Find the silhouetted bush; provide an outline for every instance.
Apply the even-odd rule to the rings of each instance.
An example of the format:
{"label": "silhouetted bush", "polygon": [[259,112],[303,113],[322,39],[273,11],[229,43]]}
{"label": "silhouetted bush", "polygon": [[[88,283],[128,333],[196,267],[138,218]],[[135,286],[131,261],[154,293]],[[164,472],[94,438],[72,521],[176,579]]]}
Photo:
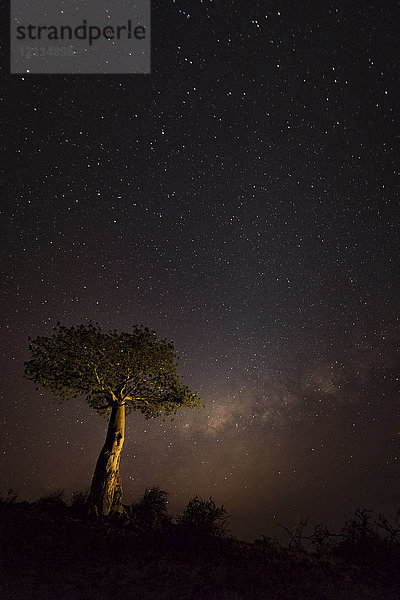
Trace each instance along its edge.
{"label": "silhouetted bush", "polygon": [[89,508],[87,502],[89,494],[89,489],[84,491],[77,491],[72,493],[69,503],[69,507],[72,515],[78,518],[82,518],[89,515]]}
{"label": "silhouetted bush", "polygon": [[399,510],[392,524],[384,515],[380,514],[376,525],[380,530],[385,538],[392,544],[400,542],[400,512]]}
{"label": "silhouetted bush", "polygon": [[227,535],[228,516],[224,506],[217,507],[214,501],[211,497],[208,501],[204,500],[197,495],[190,500],[182,515],[178,516],[177,521],[178,526],[190,535],[202,536],[223,537]]}
{"label": "silhouetted bush", "polygon": [[18,492],[16,492],[12,489],[10,488],[7,493],[8,494],[4,497],[0,492],[0,503],[9,504],[14,504],[16,501],[18,496]]}
{"label": "silhouetted bush", "polygon": [[288,541],[286,546],[282,546],[283,549],[284,547],[287,551],[296,555],[303,555],[307,553],[305,542],[310,538],[304,535],[304,531],[307,525],[308,519],[298,518],[291,527],[284,526],[279,524],[279,527],[285,531],[288,536]]}
{"label": "silhouetted bush", "polygon": [[358,565],[385,562],[389,554],[393,556],[393,551],[395,547],[400,548],[397,543],[398,533],[398,527],[391,525],[389,521],[381,516],[378,521],[373,519],[372,511],[358,508],[355,512],[353,518],[345,523],[340,534],[342,539],[337,545],[335,549],[336,555],[341,559],[347,562]]}
{"label": "silhouetted bush", "polygon": [[73,511],[73,506],[85,506],[86,493],[76,493],[66,506],[63,492],[58,491],[43,497],[37,503],[17,502],[13,492],[1,499],[0,524],[1,553],[0,598],[17,600],[29,597],[67,600],[83,598],[161,600],[176,598],[183,600],[263,600],[267,598],[283,600],[340,600],[350,598],[356,600],[399,600],[400,570],[399,516],[390,521],[380,515],[377,520],[367,511],[358,509],[339,534],[331,533],[325,526],[319,525],[309,532],[303,519],[298,520],[292,527],[282,527],[286,534],[283,541],[262,536],[253,543],[241,542],[226,533],[228,517],[224,506],[217,506],[212,498],[206,501],[197,496],[191,500],[181,515],[172,523],[167,511],[167,494],[157,487],[145,491],[143,497],[128,510],[132,519],[126,526],[111,518],[87,518],[86,513],[79,517]]}
{"label": "silhouetted bush", "polygon": [[40,497],[36,504],[37,506],[42,507],[49,507],[49,506],[61,508],[66,508],[66,501],[65,490],[59,489],[54,490],[54,491]]}
{"label": "silhouetted bush", "polygon": [[309,539],[310,541],[309,546],[312,550],[314,555],[321,558],[328,559],[332,557],[333,550],[338,539],[341,536],[330,532],[326,525],[318,524],[315,528]]}
{"label": "silhouetted bush", "polygon": [[133,503],[128,511],[133,527],[140,531],[146,532],[150,530],[159,531],[164,529],[171,523],[171,519],[168,514],[167,499],[168,494],[157,486],[150,489],[146,489],[144,495],[137,503]]}
{"label": "silhouetted bush", "polygon": [[70,502],[70,506],[74,508],[84,506],[87,502],[89,494],[89,490],[85,490],[87,491],[77,491],[72,493]]}
{"label": "silhouetted bush", "polygon": [[281,544],[275,539],[262,535],[261,538],[256,539],[254,543],[257,548],[263,552],[267,557],[272,558],[277,558],[282,550]]}

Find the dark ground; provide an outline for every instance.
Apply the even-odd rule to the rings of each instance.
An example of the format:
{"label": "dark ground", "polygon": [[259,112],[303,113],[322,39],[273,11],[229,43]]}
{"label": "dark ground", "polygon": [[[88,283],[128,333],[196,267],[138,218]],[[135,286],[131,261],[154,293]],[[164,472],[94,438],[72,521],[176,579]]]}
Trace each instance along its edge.
{"label": "dark ground", "polygon": [[340,537],[320,535],[308,549],[294,535],[286,548],[266,538],[253,544],[241,542],[225,534],[172,523],[170,519],[161,526],[144,527],[127,519],[94,519],[83,515],[81,507],[66,506],[62,501],[28,503],[1,501],[0,506],[1,565],[0,597],[4,600],[35,599],[84,600],[130,599],[151,600],[188,599],[205,600],[217,599],[330,600],[398,600],[400,596],[400,552],[399,531],[396,525],[378,529],[361,511]]}

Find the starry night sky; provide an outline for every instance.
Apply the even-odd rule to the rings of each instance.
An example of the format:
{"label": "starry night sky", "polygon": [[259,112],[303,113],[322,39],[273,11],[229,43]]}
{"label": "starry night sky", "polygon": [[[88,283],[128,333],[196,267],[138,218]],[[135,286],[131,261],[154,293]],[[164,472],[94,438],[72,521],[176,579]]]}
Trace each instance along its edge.
{"label": "starry night sky", "polygon": [[78,400],[59,406],[23,378],[23,361],[28,359],[28,336],[49,335],[58,320],[67,326],[93,320],[108,328],[129,331],[132,325],[142,323],[175,342],[185,383],[201,394],[205,407],[198,411],[183,410],[173,421],[146,421],[141,414],[130,414],[121,468],[127,504],[155,484],[168,491],[172,514],[181,510],[196,493],[226,505],[234,534],[247,539],[276,533],[276,523],[291,524],[298,515],[336,528],[359,506],[392,515],[400,506],[400,416],[397,361],[399,124],[398,97],[400,35],[398,5],[391,2],[252,2],[180,0],[152,2],[152,75],[9,75],[6,57],[1,98],[3,154],[2,247],[2,374],[0,479],[2,492],[14,487],[28,501],[61,487],[68,492],[88,488],[108,422]]}

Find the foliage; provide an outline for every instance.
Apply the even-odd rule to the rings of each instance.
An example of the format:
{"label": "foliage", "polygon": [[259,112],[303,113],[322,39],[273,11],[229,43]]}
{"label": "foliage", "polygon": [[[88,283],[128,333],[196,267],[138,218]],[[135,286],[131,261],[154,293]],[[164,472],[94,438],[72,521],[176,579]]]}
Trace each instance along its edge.
{"label": "foliage", "polygon": [[217,507],[213,499],[205,500],[196,495],[193,499],[191,499],[182,514],[177,518],[177,523],[191,535],[207,535],[217,537],[224,537],[227,533],[227,526],[228,516],[224,506]]}
{"label": "foliage", "polygon": [[86,504],[89,494],[89,490],[84,490],[86,491],[76,491],[72,493],[70,501],[70,505],[72,508],[76,508],[84,506]]}
{"label": "foliage", "polygon": [[139,410],[148,418],[174,413],[178,408],[186,406],[194,408],[201,405],[198,395],[192,393],[182,382],[177,372],[177,363],[173,343],[157,337],[155,332],[141,326],[134,326],[131,333],[119,332],[114,330],[104,333],[98,324],[90,323],[68,328],[58,323],[51,337],[38,337],[30,342],[31,359],[25,363],[25,376],[38,385],[51,392],[54,397],[62,401],[82,395],[91,407],[100,413],[109,411],[110,407],[116,404],[125,405],[128,410]]}
{"label": "foliage", "polygon": [[41,505],[48,505],[62,507],[66,507],[65,496],[65,490],[61,489],[57,489],[53,491],[40,497],[36,504]]}
{"label": "foliage", "polygon": [[378,518],[377,524],[377,528],[382,532],[384,532],[384,536],[387,541],[391,544],[400,542],[400,512],[399,510],[392,524],[384,515],[380,514]]}
{"label": "foliage", "polygon": [[3,504],[15,504],[17,500],[18,496],[18,492],[16,492],[12,489],[10,488],[7,493],[7,496],[3,497],[3,496],[0,492],[0,503]]}
{"label": "foliage", "polygon": [[154,487],[146,490],[143,496],[137,503],[133,503],[131,507],[131,515],[132,523],[136,529],[140,531],[157,530],[163,529],[172,521],[168,515],[168,508],[167,493],[158,487]]}

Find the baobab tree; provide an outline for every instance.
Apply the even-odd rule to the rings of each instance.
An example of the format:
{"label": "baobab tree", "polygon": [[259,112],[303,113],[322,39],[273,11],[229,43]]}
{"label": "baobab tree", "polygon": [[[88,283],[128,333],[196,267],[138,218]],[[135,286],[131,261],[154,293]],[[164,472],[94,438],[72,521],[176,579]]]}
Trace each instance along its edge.
{"label": "baobab tree", "polygon": [[38,337],[30,342],[31,359],[25,363],[25,376],[60,400],[82,397],[97,413],[109,413],[109,423],[105,442],[98,458],[93,477],[88,502],[99,515],[122,512],[122,487],[119,466],[125,431],[125,415],[131,411],[140,410],[147,419],[170,414],[184,407],[198,408],[202,403],[196,392],[192,393],[180,378],[173,343],[157,337],[155,332],[141,326],[134,326],[131,333],[119,332],[115,330],[104,333],[98,324],[90,323],[68,328],[58,323],[51,337]]}

